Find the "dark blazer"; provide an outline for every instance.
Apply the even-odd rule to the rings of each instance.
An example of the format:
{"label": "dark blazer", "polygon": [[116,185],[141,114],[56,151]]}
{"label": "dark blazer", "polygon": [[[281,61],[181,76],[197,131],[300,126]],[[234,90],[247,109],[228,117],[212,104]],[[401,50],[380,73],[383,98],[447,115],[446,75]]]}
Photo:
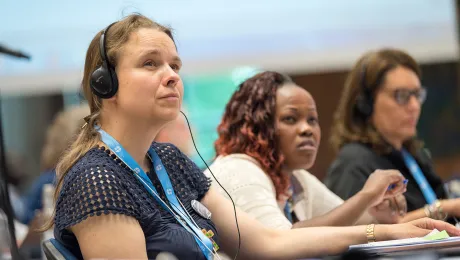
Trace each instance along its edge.
{"label": "dark blazer", "polygon": [[[329,189],[345,200],[356,194],[364,185],[369,175],[378,169],[384,170],[395,169],[400,171],[409,181],[407,185],[407,191],[404,195],[406,196],[408,211],[412,211],[423,207],[427,203],[418,185],[406,165],[400,151],[393,150],[388,154],[380,155],[373,151],[370,146],[359,143],[350,143],[343,146],[335,160],[331,165],[328,171],[325,183]],[[442,180],[438,177],[434,171],[431,159],[426,151],[424,150],[416,154],[414,157],[429,183],[436,194],[438,199],[446,199],[447,197]]]}

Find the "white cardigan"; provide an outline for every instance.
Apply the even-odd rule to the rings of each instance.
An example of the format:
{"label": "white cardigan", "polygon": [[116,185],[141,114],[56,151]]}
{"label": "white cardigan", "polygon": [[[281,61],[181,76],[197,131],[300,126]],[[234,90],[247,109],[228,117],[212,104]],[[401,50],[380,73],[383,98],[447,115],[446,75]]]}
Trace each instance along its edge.
{"label": "white cardigan", "polygon": [[[285,201],[277,202],[275,188],[270,178],[262,169],[257,161],[253,158],[244,154],[233,154],[226,156],[220,156],[214,161],[210,167],[212,172],[220,183],[227,191],[235,202],[236,206],[253,217],[265,226],[277,229],[291,229],[292,225],[285,216],[283,212]],[[305,170],[295,170],[292,175],[298,182],[293,185],[297,185],[296,189],[301,191],[296,193],[294,204],[294,210],[297,217],[300,221],[307,220],[317,216],[323,215],[342,204],[343,200],[336,195],[314,176]],[[205,174],[213,179],[212,185],[218,189],[221,193],[228,198],[228,196],[216,182],[209,172],[210,171],[206,169]]]}

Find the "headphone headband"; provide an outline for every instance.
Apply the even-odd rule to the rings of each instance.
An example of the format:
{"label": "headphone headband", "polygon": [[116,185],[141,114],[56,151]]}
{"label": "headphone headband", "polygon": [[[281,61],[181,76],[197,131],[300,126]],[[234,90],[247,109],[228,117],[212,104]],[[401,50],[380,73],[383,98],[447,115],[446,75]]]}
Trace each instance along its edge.
{"label": "headphone headband", "polygon": [[106,37],[105,37],[108,32],[108,31],[112,25],[113,25],[117,22],[113,22],[115,23],[112,23],[103,30],[100,37],[99,46],[100,53],[103,63],[105,62],[108,65],[106,66],[111,66],[110,62],[109,62],[106,50]]}
{"label": "headphone headband", "polygon": [[369,66],[369,57],[363,61],[360,77],[359,87],[360,87],[359,93],[356,103],[355,107],[358,113],[361,115],[362,119],[366,120],[372,115],[373,111],[374,100],[373,93],[378,86],[382,84],[384,77],[388,71],[394,67],[392,66],[388,66],[381,70],[376,77],[376,79],[369,86],[366,82],[367,75],[367,71]]}
{"label": "headphone headband", "polygon": [[90,86],[92,90],[95,95],[101,98],[106,99],[113,97],[117,93],[118,87],[118,81],[116,73],[113,66],[110,63],[106,50],[106,35],[111,26],[115,24],[116,22],[106,27],[102,32],[100,37],[99,44],[99,52],[102,60],[102,64],[92,73],[90,81]]}

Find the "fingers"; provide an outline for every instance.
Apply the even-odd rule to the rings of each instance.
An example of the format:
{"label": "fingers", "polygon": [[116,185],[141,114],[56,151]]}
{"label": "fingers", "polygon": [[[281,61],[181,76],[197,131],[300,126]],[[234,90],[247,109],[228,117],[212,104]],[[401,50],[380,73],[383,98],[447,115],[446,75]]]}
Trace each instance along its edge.
{"label": "fingers", "polygon": [[400,217],[401,216],[405,216],[407,212],[407,203],[406,199],[404,195],[400,195],[396,197],[395,196],[395,201],[399,210]]}
{"label": "fingers", "polygon": [[433,223],[434,228],[438,229],[440,231],[444,230],[451,236],[460,236],[460,229],[459,229],[452,225],[446,222],[442,221],[435,220],[431,220]]}
{"label": "fingers", "polygon": [[404,177],[398,170],[378,170],[374,171],[372,175],[377,177],[383,182],[381,183],[386,183],[386,185],[393,185],[393,189],[392,187],[393,192],[400,192],[403,188],[400,186],[404,186],[403,182],[405,178]]}
{"label": "fingers", "polygon": [[448,223],[443,221],[435,220],[428,218],[422,218],[424,219],[419,219],[412,222],[415,226],[431,231],[431,230],[436,229],[440,231],[444,230],[451,236],[460,236],[460,229],[459,229],[452,225]]}
{"label": "fingers", "polygon": [[377,210],[382,211],[386,210],[391,207],[389,199],[385,199],[382,203],[378,204],[376,207]]}
{"label": "fingers", "polygon": [[411,229],[410,236],[412,238],[416,238],[423,237],[429,234],[432,230],[422,228],[418,228],[418,227],[416,228],[412,230]]}
{"label": "fingers", "polygon": [[386,199],[388,200],[390,204],[389,205],[394,213],[392,214],[394,214],[397,212],[400,216],[404,216],[407,212],[407,203],[405,198],[404,195],[400,194],[400,195],[390,198]]}
{"label": "fingers", "polygon": [[[388,190],[385,194],[385,196],[386,198],[394,196],[400,196],[407,191],[407,179],[406,181],[403,177],[402,181],[399,181],[395,183],[390,184]],[[403,202],[401,202],[405,204],[407,203]],[[399,206],[403,206],[402,204]],[[401,200],[401,199],[402,198],[398,199]],[[400,204],[399,201],[398,204]]]}
{"label": "fingers", "polygon": [[399,183],[394,183],[390,185],[387,191],[385,192],[384,197],[385,198],[391,198],[395,197],[402,196],[402,194],[406,192],[406,184],[405,184],[402,182],[397,182]]}
{"label": "fingers", "polygon": [[400,172],[401,171],[395,170],[385,170],[381,172],[384,172],[386,175],[388,179],[389,177],[390,182],[394,183],[398,182],[402,182],[405,178],[404,177]]}
{"label": "fingers", "polygon": [[399,183],[395,183],[391,184],[389,190],[386,191],[385,196],[386,197],[393,197],[398,196],[402,194],[406,191],[406,185],[402,182],[397,182]]}
{"label": "fingers", "polygon": [[399,212],[398,202],[397,204],[395,197],[393,197],[389,199],[390,203],[390,206],[392,211],[392,215],[394,215],[398,212]]}

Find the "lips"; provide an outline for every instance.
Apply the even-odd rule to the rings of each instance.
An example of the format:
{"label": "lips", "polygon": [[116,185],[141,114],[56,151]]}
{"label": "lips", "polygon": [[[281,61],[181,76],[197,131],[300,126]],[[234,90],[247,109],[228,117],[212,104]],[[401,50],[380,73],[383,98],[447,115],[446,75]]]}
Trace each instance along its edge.
{"label": "lips", "polygon": [[166,99],[179,98],[179,95],[175,93],[171,93],[164,95],[159,98],[160,99]]}
{"label": "lips", "polygon": [[305,150],[309,150],[316,149],[316,142],[314,140],[310,139],[306,140],[305,140],[298,144],[297,147],[299,149]]}

